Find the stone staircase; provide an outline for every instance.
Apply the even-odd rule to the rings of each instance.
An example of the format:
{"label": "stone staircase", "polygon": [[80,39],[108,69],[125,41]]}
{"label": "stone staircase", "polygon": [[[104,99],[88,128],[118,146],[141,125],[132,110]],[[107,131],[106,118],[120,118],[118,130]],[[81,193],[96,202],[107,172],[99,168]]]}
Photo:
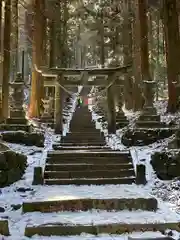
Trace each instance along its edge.
{"label": "stone staircase", "polygon": [[[134,185],[125,185],[117,186],[116,191],[122,191],[122,197],[113,197],[107,193],[103,194],[105,196],[98,197],[98,189],[104,187],[94,185],[109,184],[132,184],[135,180],[135,174],[130,153],[111,150],[106,144],[103,134],[95,128],[95,123],[91,121],[91,115],[87,108],[76,110],[70,125],[71,132],[65,137],[63,137],[61,142],[54,144],[54,150],[48,152],[44,175],[44,183],[47,185],[70,185],[68,187],[73,189],[71,197],[68,192],[67,196],[63,189],[59,192],[62,186],[51,186],[51,189],[55,187],[56,196],[59,196],[58,200],[39,200],[24,202],[22,208],[22,218],[28,219],[28,223],[25,228],[25,236],[30,237],[34,235],[47,236],[66,236],[79,235],[86,233],[95,235],[102,234],[125,234],[133,232],[160,231],[164,232],[167,228],[180,231],[180,226],[176,219],[167,220],[169,214],[164,213],[164,219],[159,220],[163,210],[159,213],[158,201],[145,193],[143,197],[138,190],[136,196],[130,193],[130,188],[134,190],[138,186]],[[81,198],[79,193],[85,191],[90,192],[88,197]],[[110,185],[106,185],[106,189],[110,189],[116,186]],[[93,188],[97,190],[93,194]],[[73,186],[73,184],[83,186]],[[141,237],[137,239],[147,239]],[[92,185],[84,187],[83,185]]]}
{"label": "stone staircase", "polygon": [[96,185],[107,184],[130,184],[135,182],[135,175],[131,156],[129,152],[112,151],[106,144],[106,141],[103,133],[96,129],[95,124],[91,119],[91,114],[87,107],[76,109],[70,125],[70,132],[62,138],[60,143],[53,146],[57,150],[48,152],[44,174],[44,183],[48,185],[67,185],[69,184],[84,185],[98,184]]}

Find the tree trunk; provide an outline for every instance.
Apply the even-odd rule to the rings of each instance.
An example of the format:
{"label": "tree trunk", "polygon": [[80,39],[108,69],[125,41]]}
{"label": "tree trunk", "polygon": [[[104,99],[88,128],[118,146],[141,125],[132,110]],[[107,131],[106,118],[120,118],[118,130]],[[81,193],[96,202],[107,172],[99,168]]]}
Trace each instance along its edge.
{"label": "tree trunk", "polygon": [[33,51],[32,56],[33,68],[32,72],[31,91],[31,99],[30,104],[29,115],[30,117],[39,118],[41,114],[42,101],[44,89],[43,79],[39,72],[36,71],[36,67],[37,69],[42,65],[43,49],[43,45],[44,21],[43,23],[44,18],[42,12],[43,6],[43,2],[38,0],[34,0],[33,4],[34,8],[34,22],[33,43],[33,47],[32,45]]}
{"label": "tree trunk", "polygon": [[54,21],[49,20],[49,67],[52,68],[50,67],[55,67],[55,45],[54,47],[55,43],[54,39],[55,35],[55,25]]}
{"label": "tree trunk", "polygon": [[140,44],[139,46],[140,62],[141,86],[143,83],[143,92],[145,103],[144,108],[153,110],[153,96],[154,98],[153,91],[153,83],[151,80],[149,63],[149,59],[148,40],[148,30],[147,11],[147,5],[146,0],[136,0],[137,7],[136,10],[136,26],[138,30]]}
{"label": "tree trunk", "polygon": [[[3,67],[3,21],[2,17],[3,11],[2,0],[0,0],[0,74],[1,72],[0,80],[1,84],[2,83],[2,79],[3,75],[2,77]],[[2,111],[1,114],[2,116]],[[2,106],[1,107],[2,109]]]}
{"label": "tree trunk", "polygon": [[2,0],[0,0],[0,56],[2,57],[3,50],[2,47],[3,40],[2,27],[3,26],[2,21]]}
{"label": "tree trunk", "polygon": [[[132,21],[130,13],[131,13],[131,2],[128,0],[124,0],[124,10],[126,10],[125,13],[123,24],[122,36],[123,40],[123,64],[126,65],[132,63]],[[124,77],[124,97],[125,105],[126,109],[132,109],[133,107],[133,87],[132,76],[132,72],[128,72]]]}
{"label": "tree trunk", "polygon": [[18,41],[19,37],[18,32],[18,0],[12,0],[12,28],[11,43],[12,59],[11,65],[12,67],[12,74],[13,80],[15,80],[17,71],[18,71]]}
{"label": "tree trunk", "polygon": [[179,64],[178,60],[180,56],[179,52],[180,50],[180,39],[179,34],[178,15],[177,10],[176,1],[172,0],[163,0],[163,15],[164,33],[165,37],[166,55],[167,68],[168,86],[168,93],[169,97],[168,102],[168,109],[166,109],[170,112],[176,112],[178,103],[178,92],[177,94],[175,83],[179,83]]}
{"label": "tree trunk", "polygon": [[135,15],[133,19],[132,26],[133,38],[133,54],[132,52],[133,60],[133,80],[134,80],[132,84],[133,84],[133,109],[134,111],[141,110],[143,105],[142,91],[141,84],[142,86],[141,76],[140,57],[140,30],[138,26],[139,25],[138,16],[138,9],[137,3],[135,4],[134,2],[133,6],[135,10]]}
{"label": "tree trunk", "polygon": [[4,52],[3,71],[2,90],[2,111],[3,117],[4,119],[8,118],[9,110],[9,105],[8,101],[9,97],[9,85],[10,67],[10,43],[11,25],[11,0],[7,0],[5,1],[4,18]]}

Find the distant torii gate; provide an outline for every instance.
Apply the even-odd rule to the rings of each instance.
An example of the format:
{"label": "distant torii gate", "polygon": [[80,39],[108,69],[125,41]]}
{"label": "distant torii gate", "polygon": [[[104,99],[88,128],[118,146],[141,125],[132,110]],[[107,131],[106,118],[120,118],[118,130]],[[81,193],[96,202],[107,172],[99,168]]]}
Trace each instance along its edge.
{"label": "distant torii gate", "polygon": [[[55,116],[54,114],[55,122],[55,133],[62,133],[62,114],[63,108],[61,99],[63,88],[62,90],[62,86],[80,86],[78,85],[87,86],[107,86],[107,96],[108,118],[108,133],[116,133],[116,114],[114,101],[114,97],[113,86],[118,85],[122,85],[122,81],[118,79],[118,76],[126,74],[131,70],[131,65],[127,65],[122,67],[110,68],[79,69],[57,68],[48,68],[42,67],[40,70],[41,74],[46,78],[44,82],[44,86],[55,86]],[[67,79],[70,77],[76,79],[74,80]]]}

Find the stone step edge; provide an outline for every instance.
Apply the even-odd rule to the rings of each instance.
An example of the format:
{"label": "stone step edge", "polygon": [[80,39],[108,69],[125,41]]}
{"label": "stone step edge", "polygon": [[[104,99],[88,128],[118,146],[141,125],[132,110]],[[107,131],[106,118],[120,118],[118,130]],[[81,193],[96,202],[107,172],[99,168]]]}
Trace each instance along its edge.
{"label": "stone step edge", "polygon": [[79,235],[82,233],[88,233],[93,235],[97,235],[102,233],[105,234],[120,234],[132,232],[155,231],[164,231],[168,229],[175,230],[179,232],[180,232],[180,223],[178,222],[172,222],[170,223],[147,223],[141,224],[137,223],[129,224],[122,223],[95,225],[63,225],[63,223],[50,223],[42,225],[36,226],[28,226],[28,224],[25,228],[25,236],[30,237],[37,234],[37,235],[44,236],[64,236],[75,235]]}
{"label": "stone step edge", "polygon": [[158,201],[154,198],[149,198],[117,198],[101,199],[87,198],[77,199],[61,200],[41,201],[27,202],[23,202],[22,208],[22,212],[24,213],[29,212],[33,212],[37,211],[45,213],[46,212],[68,211],[86,211],[94,209],[105,210],[109,211],[110,210],[126,210],[124,209],[133,210],[137,210],[139,209],[149,211],[156,211],[158,207]]}
{"label": "stone step edge", "polygon": [[129,177],[125,178],[125,177],[123,178],[88,178],[64,179],[44,179],[44,184],[47,185],[79,185],[77,186],[84,185],[112,185],[127,184],[131,184],[136,182],[136,178],[134,177]]}
{"label": "stone step edge", "polygon": [[[75,152],[78,156],[78,154],[82,155],[83,154],[89,155],[93,154],[91,155],[97,155],[95,154],[101,155],[105,154],[106,155],[113,154],[121,156],[131,156],[130,152],[128,151],[124,152],[126,151],[106,151],[106,150],[102,152],[98,152],[94,150],[95,151],[89,151],[85,149],[85,151],[77,152],[77,150],[71,150],[67,151],[69,150],[62,151],[58,150],[52,151],[54,150],[49,150],[47,153],[48,156],[61,155],[67,154],[71,155],[72,153],[72,156]],[[103,155],[102,157],[104,157]]]}

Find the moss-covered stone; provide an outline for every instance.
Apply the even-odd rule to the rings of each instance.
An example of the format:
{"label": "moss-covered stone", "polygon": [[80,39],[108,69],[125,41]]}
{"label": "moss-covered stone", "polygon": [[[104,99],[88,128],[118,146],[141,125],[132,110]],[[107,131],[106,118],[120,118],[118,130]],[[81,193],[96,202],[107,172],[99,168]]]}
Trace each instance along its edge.
{"label": "moss-covered stone", "polygon": [[9,150],[0,153],[0,187],[4,187],[9,185],[17,181],[21,178],[25,171],[27,164],[27,158],[26,156],[19,153],[14,152],[14,151]]}
{"label": "moss-covered stone", "polygon": [[175,153],[177,154],[173,155],[167,152],[157,152],[151,156],[151,164],[153,168],[156,173],[158,178],[162,180],[170,180],[176,177],[179,177],[180,175],[180,153]]}
{"label": "moss-covered stone", "polygon": [[169,137],[173,134],[173,131],[170,129],[148,129],[138,130],[134,129],[136,130],[128,130],[123,134],[122,139],[122,143],[126,146],[142,146],[151,144],[159,140]]}
{"label": "moss-covered stone", "polygon": [[2,140],[7,142],[14,143],[24,144],[28,146],[30,146],[34,145],[40,147],[44,147],[44,141],[45,139],[43,134],[38,132],[32,132],[28,133],[24,131],[11,131],[9,132],[5,132],[1,133]]}

